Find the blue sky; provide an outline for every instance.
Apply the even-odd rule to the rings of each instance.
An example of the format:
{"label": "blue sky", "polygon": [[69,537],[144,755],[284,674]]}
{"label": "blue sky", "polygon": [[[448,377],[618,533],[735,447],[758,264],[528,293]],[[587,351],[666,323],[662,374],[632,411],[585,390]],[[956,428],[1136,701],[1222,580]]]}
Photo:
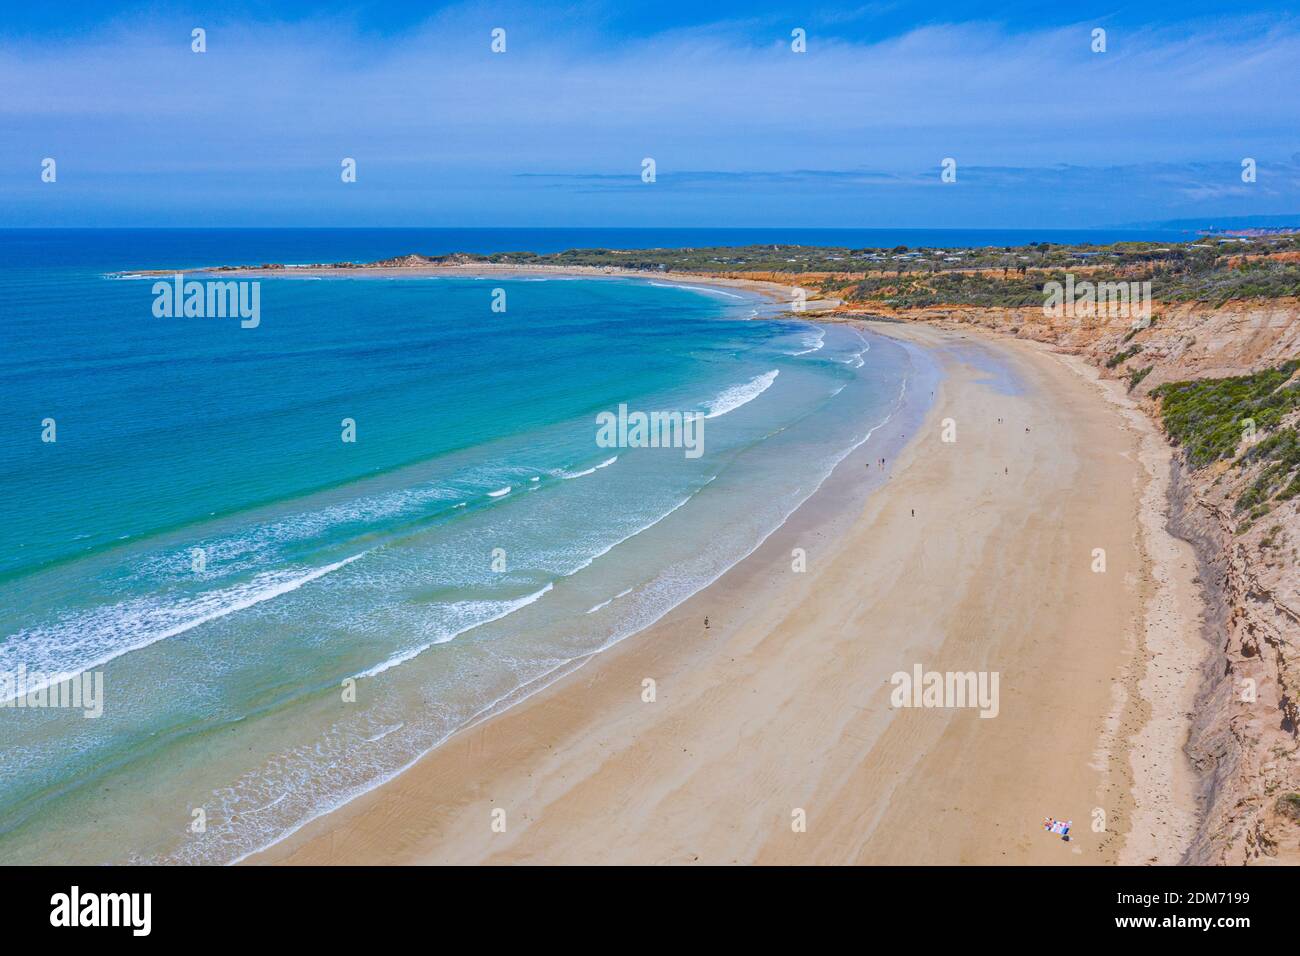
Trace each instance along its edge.
{"label": "blue sky", "polygon": [[[875,3],[832,5],[726,1],[717,3],[429,3],[9,5],[0,29],[0,226],[288,225],[569,226],[1074,227],[1176,219],[1300,213],[1300,17],[1282,5],[1171,4]],[[357,183],[340,182],[342,158],[357,159]],[[190,52],[190,30],[207,30],[207,53]],[[507,52],[490,52],[490,30],[506,29]],[[57,183],[39,179],[44,157],[57,161]],[[940,163],[957,160],[957,182],[940,182]],[[1240,162],[1257,161],[1257,182],[1242,183]],[[792,52],[790,31],[807,32],[807,53]],[[645,157],[656,160],[657,182],[640,181]],[[1106,53],[1089,49],[1096,28],[1106,30]]]}

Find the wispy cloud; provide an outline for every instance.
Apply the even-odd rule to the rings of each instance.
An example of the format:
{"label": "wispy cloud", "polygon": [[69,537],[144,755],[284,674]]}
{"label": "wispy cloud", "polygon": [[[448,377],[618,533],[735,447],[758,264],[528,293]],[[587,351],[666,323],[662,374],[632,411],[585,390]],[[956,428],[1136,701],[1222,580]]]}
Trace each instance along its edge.
{"label": "wispy cloud", "polygon": [[[921,26],[876,41],[844,38],[824,19],[804,55],[790,51],[788,30],[727,21],[640,35],[610,34],[601,16],[561,17],[548,10],[467,5],[448,8],[401,34],[378,36],[336,21],[210,22],[207,54],[191,54],[185,21],[123,21],[85,37],[49,42],[0,38],[0,109],[0,194],[11,224],[53,221],[339,222],[682,223],[744,222],[861,225],[865,215],[890,224],[1027,225],[1117,221],[1113,204],[1131,203],[1133,220],[1168,206],[1169,214],[1266,212],[1261,205],[1293,195],[1300,100],[1292,76],[1300,55],[1300,30],[1294,20],[1234,18],[1187,27],[1109,27],[1107,53],[1089,51],[1091,24],[1012,27],[981,22]],[[43,156],[57,156],[64,200],[53,204],[36,177]],[[945,156],[958,159],[959,183],[937,188],[938,164]],[[337,171],[344,155],[358,159],[358,183],[344,192]],[[1244,155],[1260,160],[1260,181],[1246,188],[1237,174]],[[639,183],[640,161],[649,155],[659,164],[656,185]],[[507,28],[508,53],[490,53],[489,30]]]}

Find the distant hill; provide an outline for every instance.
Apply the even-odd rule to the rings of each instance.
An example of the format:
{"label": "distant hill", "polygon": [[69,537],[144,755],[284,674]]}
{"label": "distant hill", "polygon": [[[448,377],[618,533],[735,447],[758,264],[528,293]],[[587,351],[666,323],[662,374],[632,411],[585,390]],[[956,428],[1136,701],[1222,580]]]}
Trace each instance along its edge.
{"label": "distant hill", "polygon": [[1153,229],[1165,229],[1201,233],[1271,234],[1291,232],[1300,232],[1300,213],[1241,216],[1210,216],[1192,219],[1179,219],[1125,224],[1110,228]]}

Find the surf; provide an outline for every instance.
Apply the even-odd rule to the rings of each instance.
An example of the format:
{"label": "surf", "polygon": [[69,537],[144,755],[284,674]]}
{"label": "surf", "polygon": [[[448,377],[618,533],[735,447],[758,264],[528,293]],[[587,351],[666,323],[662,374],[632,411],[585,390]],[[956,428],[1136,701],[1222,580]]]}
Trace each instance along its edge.
{"label": "surf", "polygon": [[[280,571],[262,573],[248,583],[210,592],[176,605],[139,604],[113,606],[95,614],[71,618],[57,625],[18,632],[0,646],[0,668],[9,667],[17,656],[24,653],[29,669],[70,677],[101,667],[118,658],[292,592],[364,557],[364,552],[304,573]],[[178,617],[182,619],[169,624],[161,622]],[[29,692],[43,688],[30,686]]]}
{"label": "surf", "polygon": [[731,387],[725,390],[705,406],[706,411],[705,418],[710,419],[719,417],[737,409],[751,402],[772,386],[779,374],[779,370],[774,369],[754,377],[749,382]]}

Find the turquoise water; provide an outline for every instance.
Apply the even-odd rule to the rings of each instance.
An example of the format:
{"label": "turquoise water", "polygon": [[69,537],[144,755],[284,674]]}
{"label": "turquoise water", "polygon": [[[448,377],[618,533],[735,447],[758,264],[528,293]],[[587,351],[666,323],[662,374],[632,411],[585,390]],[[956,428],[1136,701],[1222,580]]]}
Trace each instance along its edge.
{"label": "turquoise water", "polygon": [[[889,340],[840,326],[816,326],[772,317],[772,306],[746,293],[641,280],[290,278],[261,280],[261,324],[244,330],[236,319],[155,318],[150,280],[110,277],[109,271],[169,266],[195,253],[159,241],[92,239],[42,251],[14,232],[0,235],[0,287],[7,309],[0,453],[0,672],[103,673],[104,716],[91,720],[70,709],[0,709],[0,859],[56,862],[237,860],[395,773],[462,726],[557,679],[588,655],[640,630],[747,554],[811,494],[838,461],[900,407],[917,358]],[[596,415],[619,407],[703,413],[703,455],[691,458],[680,448],[608,448],[597,445]],[[232,238],[226,250],[204,248],[206,263],[239,259],[243,248]],[[505,290],[506,312],[492,311],[493,289]],[[58,441],[41,441],[46,419],[54,419]],[[354,420],[356,441],[342,441],[344,419]],[[201,807],[206,831],[188,829]]]}

